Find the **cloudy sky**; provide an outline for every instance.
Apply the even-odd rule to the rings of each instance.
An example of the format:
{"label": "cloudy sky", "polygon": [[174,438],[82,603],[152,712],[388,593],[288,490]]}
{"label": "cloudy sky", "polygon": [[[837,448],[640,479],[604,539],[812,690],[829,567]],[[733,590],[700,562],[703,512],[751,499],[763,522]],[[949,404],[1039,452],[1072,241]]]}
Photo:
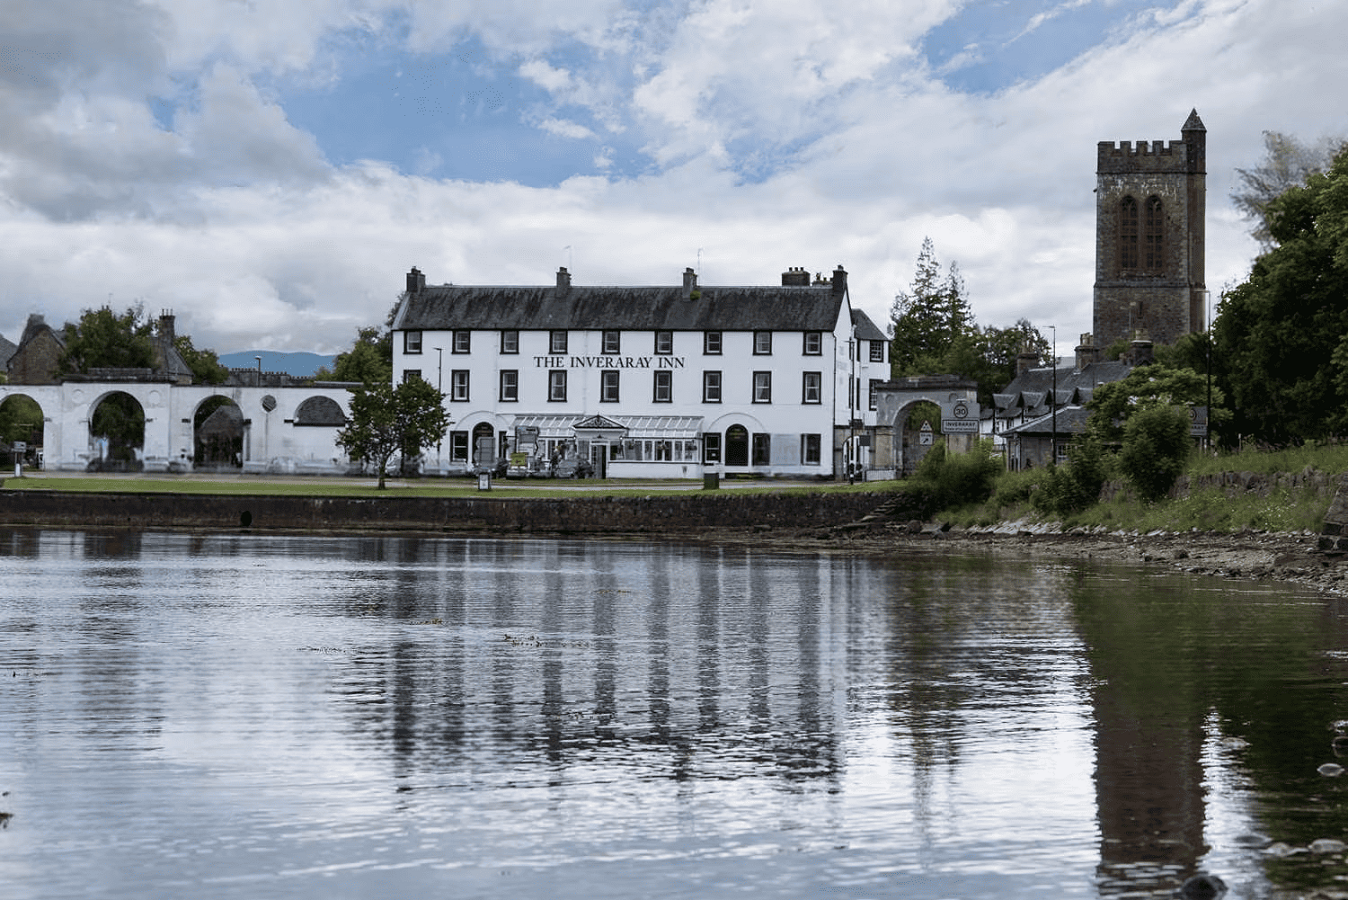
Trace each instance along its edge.
{"label": "cloudy sky", "polygon": [[1101,140],[1175,140],[1192,107],[1208,126],[1208,286],[1216,292],[1243,279],[1256,248],[1229,200],[1237,168],[1259,163],[1264,129],[1312,140],[1346,134],[1348,3],[1299,0],[642,0],[4,0],[0,26],[0,334],[16,340],[30,311],[56,325],[102,305],[174,311],[199,348],[338,351],[361,325],[381,324],[414,264],[435,284],[548,284],[565,264],[578,284],[673,284],[692,265],[704,284],[773,284],[787,267],[849,270],[852,300],[884,327],[894,295],[910,283],[923,236],[931,236],[942,264],[959,263],[979,323],[1006,327],[1022,316],[1055,333],[1064,353],[1091,327],[1096,143]]}

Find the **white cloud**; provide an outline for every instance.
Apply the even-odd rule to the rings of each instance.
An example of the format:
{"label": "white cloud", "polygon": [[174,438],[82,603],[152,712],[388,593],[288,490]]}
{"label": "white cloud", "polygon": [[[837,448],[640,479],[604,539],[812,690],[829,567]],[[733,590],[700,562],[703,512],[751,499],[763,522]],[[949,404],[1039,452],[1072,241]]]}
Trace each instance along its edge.
{"label": "white cloud", "polygon": [[[557,265],[571,265],[579,283],[672,283],[701,256],[703,283],[771,283],[788,266],[849,269],[853,299],[883,326],[893,295],[909,283],[922,236],[931,235],[942,263],[959,262],[980,322],[1006,326],[1021,317],[1056,326],[1064,348],[1091,327],[1096,142],[1103,140],[1173,139],[1193,106],[1209,127],[1208,284],[1214,291],[1245,274],[1254,246],[1227,201],[1234,168],[1258,161],[1264,128],[1309,138],[1348,133],[1348,114],[1324,98],[1348,73],[1337,36],[1348,30],[1348,9],[1257,0],[1206,0],[1131,21],[1071,63],[1041,78],[982,97],[947,88],[914,52],[929,27],[951,14],[953,3],[793,2],[769,5],[721,0],[651,9],[645,17],[605,0],[564,7],[515,1],[498,6],[407,6],[413,45],[447,49],[471,34],[485,48],[482,59],[552,93],[555,104],[527,121],[572,140],[637,130],[655,163],[629,178],[574,177],[548,189],[407,175],[381,163],[329,168],[315,138],[296,128],[277,101],[257,88],[259,72],[316,65],[335,29],[353,29],[393,42],[395,2],[161,2],[159,11],[120,0],[74,5],[23,1],[0,27],[0,50],[36,48],[0,71],[0,329],[11,340],[31,310],[57,323],[106,302],[172,309],[200,347],[332,350],[348,345],[358,325],[380,323],[413,264],[435,281],[548,284]],[[184,103],[168,126],[153,117],[143,98],[171,94]],[[439,149],[416,144],[419,172],[438,171]],[[85,28],[75,7],[108,9],[107,18]],[[614,170],[615,149],[604,146],[592,160],[598,171]],[[771,161],[743,178],[749,159]]]}

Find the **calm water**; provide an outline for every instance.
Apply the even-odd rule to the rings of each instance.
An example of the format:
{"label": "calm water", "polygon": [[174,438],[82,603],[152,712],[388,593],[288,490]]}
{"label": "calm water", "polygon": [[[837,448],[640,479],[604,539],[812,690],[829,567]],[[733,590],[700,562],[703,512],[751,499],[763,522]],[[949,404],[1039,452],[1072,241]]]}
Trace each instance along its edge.
{"label": "calm water", "polygon": [[598,542],[122,534],[0,530],[0,811],[0,883],[5,897],[750,897],[1073,898],[1168,895],[1195,870],[1219,873],[1235,898],[1281,898],[1308,884],[1348,888],[1343,852],[1300,852],[1318,838],[1348,839],[1343,780],[1317,773],[1333,759],[1334,722],[1348,718],[1348,606],[1287,589],[1126,569],[973,558],[869,559]]}

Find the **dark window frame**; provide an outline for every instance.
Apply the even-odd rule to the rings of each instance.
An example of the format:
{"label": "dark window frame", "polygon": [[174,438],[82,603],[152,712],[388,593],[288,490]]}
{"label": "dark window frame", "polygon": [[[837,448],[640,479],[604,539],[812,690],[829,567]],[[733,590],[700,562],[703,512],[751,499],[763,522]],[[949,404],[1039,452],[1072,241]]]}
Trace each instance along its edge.
{"label": "dark window frame", "polygon": [[704,355],[722,355],[723,351],[723,332],[719,331],[705,331],[703,337]]}
{"label": "dark window frame", "polygon": [[514,329],[505,329],[500,332],[500,353],[503,355],[519,355],[519,331]]}
{"label": "dark window frame", "polygon": [[753,355],[758,356],[768,356],[772,355],[773,332],[769,330],[758,330],[753,332]]}
{"label": "dark window frame", "polygon": [[601,370],[600,385],[600,395],[599,399],[601,403],[620,403],[620,370],[612,369]]}
{"label": "dark window frame", "polygon": [[702,403],[722,403],[724,382],[722,370],[704,370],[702,382]]}
{"label": "dark window frame", "polygon": [[423,351],[423,332],[420,330],[409,330],[403,332],[404,343],[403,352],[408,355],[420,355]]}
{"label": "dark window frame", "polygon": [[562,355],[568,353],[569,337],[569,332],[565,330],[553,330],[549,332],[549,355]]}
{"label": "dark window frame", "polygon": [[451,350],[452,354],[467,354],[471,353],[471,331],[467,330],[452,330],[452,343]]}
{"label": "dark window frame", "polygon": [[[673,351],[673,332],[669,330],[657,330],[654,334],[654,355],[672,355]],[[665,343],[662,349],[662,339]]]}
{"label": "dark window frame", "polygon": [[548,402],[567,402],[567,369],[554,369],[548,371]]}
{"label": "dark window frame", "polygon": [[[815,405],[822,403],[822,390],[823,380],[821,371],[804,371],[802,375],[802,404]],[[814,395],[813,400],[810,395],[812,386]],[[813,386],[810,384],[813,379]]]}
{"label": "dark window frame", "polygon": [[753,371],[752,392],[751,403],[756,404],[772,404],[772,371]]}
{"label": "dark window frame", "polygon": [[471,375],[469,369],[456,369],[451,371],[451,387],[450,398],[451,402],[468,402],[470,398]]}
{"label": "dark window frame", "polygon": [[500,370],[499,385],[500,402],[510,403],[519,401],[519,370]]}
{"label": "dark window frame", "polygon": [[604,330],[601,334],[601,339],[602,353],[606,355],[616,355],[621,353],[621,332],[616,330]]}
{"label": "dark window frame", "polygon": [[[656,370],[653,374],[652,403],[672,403],[673,372],[669,370]],[[662,386],[664,396],[662,397]]]}

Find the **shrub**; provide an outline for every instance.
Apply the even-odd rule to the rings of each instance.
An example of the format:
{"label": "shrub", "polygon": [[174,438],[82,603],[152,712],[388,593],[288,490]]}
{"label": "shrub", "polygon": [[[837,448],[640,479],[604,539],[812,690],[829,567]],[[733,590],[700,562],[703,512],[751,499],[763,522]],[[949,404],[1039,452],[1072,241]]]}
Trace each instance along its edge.
{"label": "shrub", "polygon": [[933,447],[921,461],[914,477],[914,489],[930,491],[932,513],[944,509],[949,509],[986,501],[992,495],[994,484],[1004,469],[1000,457],[993,453],[991,441],[978,441],[967,454],[950,454],[944,444]]}
{"label": "shrub", "polygon": [[1107,477],[1108,457],[1100,440],[1094,436],[1083,435],[1074,439],[1067,449],[1068,461],[1065,467],[1050,466],[1041,480],[1039,490],[1032,495],[1032,503],[1037,510],[1057,515],[1068,515],[1086,508],[1097,502],[1102,487]]}
{"label": "shrub", "polygon": [[1165,496],[1184,469],[1186,461],[1192,450],[1188,417],[1184,409],[1168,406],[1154,406],[1137,411],[1129,418],[1125,427],[1119,461],[1120,471],[1129,479],[1140,498],[1149,503]]}

